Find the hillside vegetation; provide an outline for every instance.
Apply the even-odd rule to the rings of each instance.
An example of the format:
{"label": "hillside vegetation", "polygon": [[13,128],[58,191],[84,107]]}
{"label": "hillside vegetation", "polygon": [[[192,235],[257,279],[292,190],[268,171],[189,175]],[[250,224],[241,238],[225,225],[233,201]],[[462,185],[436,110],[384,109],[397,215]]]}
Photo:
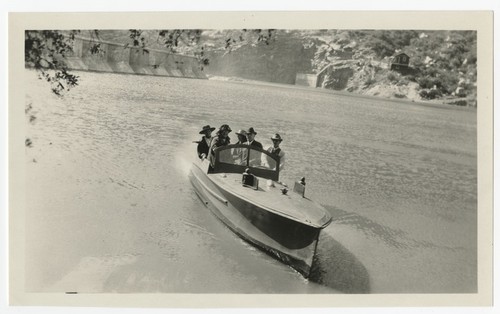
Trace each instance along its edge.
{"label": "hillside vegetation", "polygon": [[[248,79],[293,84],[296,73],[317,73],[329,66],[328,73],[319,82],[320,87],[370,95],[418,100],[436,100],[459,105],[476,106],[476,86],[477,76],[476,61],[477,40],[475,31],[357,30],[335,30],[297,31],[277,31],[273,41],[266,45],[247,45],[228,53],[220,51],[210,54],[210,66],[206,69],[209,74],[221,76],[234,76]],[[402,51],[410,56],[409,70],[402,73],[390,70],[391,57]]]}

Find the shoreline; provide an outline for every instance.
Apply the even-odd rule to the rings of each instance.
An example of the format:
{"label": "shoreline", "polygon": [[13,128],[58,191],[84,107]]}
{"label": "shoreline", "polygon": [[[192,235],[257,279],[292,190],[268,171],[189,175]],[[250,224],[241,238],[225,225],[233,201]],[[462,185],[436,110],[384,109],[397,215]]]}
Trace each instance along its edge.
{"label": "shoreline", "polygon": [[415,104],[430,107],[449,109],[455,109],[469,111],[477,111],[477,107],[469,106],[461,106],[444,103],[442,99],[438,101],[426,101],[418,99],[418,100],[406,98],[395,98],[378,96],[368,95],[350,92],[304,86],[280,83],[251,80],[235,77],[228,77],[207,75],[208,80],[232,83],[243,84],[278,87],[283,88],[305,90],[336,95],[340,96],[362,98],[380,101],[386,101],[402,103]]}
{"label": "shoreline", "polygon": [[[207,74],[207,78],[204,80],[223,82],[228,83],[275,87],[280,88],[292,89],[316,92],[321,93],[331,94],[339,96],[359,98],[369,99],[377,101],[386,101],[400,103],[414,104],[429,107],[447,109],[470,111],[477,111],[477,107],[471,106],[461,106],[444,103],[442,100],[438,101],[428,101],[405,98],[395,98],[369,95],[344,91],[335,90],[312,87],[280,83],[252,80],[235,77],[231,77],[215,76]],[[107,74],[125,76],[129,75],[142,76],[153,76],[151,75],[136,73],[129,73],[109,72],[90,70],[69,70],[74,73],[83,72],[101,74]],[[186,77],[164,76],[159,75],[154,77],[159,77],[175,79],[188,79],[190,80],[198,78]],[[31,71],[36,72],[33,68],[26,68]]]}

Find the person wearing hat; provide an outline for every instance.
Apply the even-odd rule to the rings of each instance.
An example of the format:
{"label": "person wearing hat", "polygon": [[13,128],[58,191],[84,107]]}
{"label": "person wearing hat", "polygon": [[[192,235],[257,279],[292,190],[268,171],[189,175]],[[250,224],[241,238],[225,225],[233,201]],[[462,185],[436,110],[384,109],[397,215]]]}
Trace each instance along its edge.
{"label": "person wearing hat", "polygon": [[197,151],[198,153],[198,157],[201,159],[205,159],[208,154],[212,139],[211,133],[215,130],[215,127],[210,127],[210,125],[205,125],[199,133],[199,134],[203,134],[202,140],[198,141]]}
{"label": "person wearing hat", "polygon": [[238,142],[235,144],[245,144],[247,141],[246,132],[247,131],[239,129],[235,134],[238,136]]}
{"label": "person wearing hat", "polygon": [[227,135],[232,131],[231,129],[227,124],[223,124],[219,129],[216,134],[211,143],[210,151],[213,156],[214,152],[214,149],[221,146],[225,146],[230,144],[230,137]]}
{"label": "person wearing hat", "polygon": [[284,166],[285,158],[285,153],[280,147],[280,145],[283,139],[281,138],[280,134],[276,133],[271,138],[273,145],[268,148],[267,151],[273,155],[274,155],[280,158],[280,161],[279,170],[282,171]]}
{"label": "person wearing hat", "polygon": [[257,134],[254,129],[253,127],[250,127],[246,133],[247,133],[247,140],[246,144],[252,146],[258,147],[262,149],[263,149],[263,145],[259,142],[255,140],[255,137]]}
{"label": "person wearing hat", "polygon": [[[232,154],[234,159],[234,163],[240,165],[242,165],[246,163],[246,153],[247,149],[238,148],[234,148],[233,150],[232,148]],[[247,131],[239,129],[235,134],[238,136],[238,142],[235,144],[246,144],[247,141],[246,132]]]}

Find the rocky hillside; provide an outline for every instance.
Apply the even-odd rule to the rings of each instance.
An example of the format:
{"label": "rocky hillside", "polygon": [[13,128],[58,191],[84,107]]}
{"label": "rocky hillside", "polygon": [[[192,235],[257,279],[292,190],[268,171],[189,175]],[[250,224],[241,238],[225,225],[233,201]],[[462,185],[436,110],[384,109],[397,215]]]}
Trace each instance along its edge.
{"label": "rocky hillside", "polygon": [[[430,100],[461,105],[476,106],[476,81],[477,77],[476,62],[476,33],[472,31],[393,31],[371,30],[354,31],[346,30],[321,30],[317,31],[277,31],[274,40],[267,45],[246,45],[230,53],[217,52],[210,55],[210,63],[206,73],[219,76],[234,76],[248,79],[293,84],[297,73],[317,73],[319,87],[369,95],[417,100]],[[405,52],[410,58],[409,69],[403,73],[390,70],[391,57],[400,52]]]}

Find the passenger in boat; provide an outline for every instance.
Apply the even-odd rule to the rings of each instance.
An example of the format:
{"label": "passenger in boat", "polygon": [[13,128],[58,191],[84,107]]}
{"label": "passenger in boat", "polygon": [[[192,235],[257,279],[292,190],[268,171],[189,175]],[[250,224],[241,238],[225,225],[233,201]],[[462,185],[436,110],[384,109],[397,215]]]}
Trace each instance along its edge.
{"label": "passenger in boat", "polygon": [[282,171],[284,167],[285,157],[285,153],[280,147],[280,145],[283,139],[281,138],[280,134],[276,133],[271,139],[273,143],[273,146],[271,146],[266,150],[270,153],[280,158],[280,161],[279,170]]}
{"label": "passenger in boat", "polygon": [[[234,159],[234,164],[241,165],[247,164],[246,163],[246,155],[247,149],[238,148],[234,148],[231,152]],[[238,142],[235,144],[244,144],[247,142],[246,131],[240,129],[235,133],[238,137]]]}
{"label": "passenger in boat", "polygon": [[209,150],[211,144],[212,138],[211,134],[215,129],[215,127],[210,127],[210,125],[205,125],[199,133],[200,134],[204,134],[200,141],[198,143],[197,149],[198,157],[201,159],[207,158]]}
{"label": "passenger in boat", "polygon": [[223,124],[219,129],[216,134],[216,135],[212,140],[210,150],[211,155],[215,154],[214,153],[214,149],[221,146],[225,146],[230,144],[230,137],[227,135],[232,131],[231,129],[227,124]]}
{"label": "passenger in boat", "polygon": [[241,129],[235,133],[238,137],[238,142],[235,144],[243,144],[247,142],[246,131]]}
{"label": "passenger in boat", "polygon": [[258,147],[262,149],[263,149],[263,145],[259,142],[255,140],[255,137],[257,134],[254,129],[253,127],[250,127],[246,133],[247,133],[247,140],[246,144],[252,146]]}
{"label": "passenger in boat", "polygon": [[216,135],[212,140],[210,148],[210,153],[209,158],[211,166],[213,166],[215,155],[214,149],[218,147],[225,146],[230,144],[230,137],[227,135],[232,131],[231,129],[227,124],[223,124],[219,129],[216,134]]}
{"label": "passenger in boat", "polygon": [[[251,167],[265,167],[266,159],[262,156],[264,155],[252,153],[249,150],[250,154],[248,157],[248,165]],[[258,148],[263,149],[263,145],[259,142],[255,140],[255,136],[257,135],[253,127],[250,127],[247,132],[247,140],[246,144],[255,148]]]}

